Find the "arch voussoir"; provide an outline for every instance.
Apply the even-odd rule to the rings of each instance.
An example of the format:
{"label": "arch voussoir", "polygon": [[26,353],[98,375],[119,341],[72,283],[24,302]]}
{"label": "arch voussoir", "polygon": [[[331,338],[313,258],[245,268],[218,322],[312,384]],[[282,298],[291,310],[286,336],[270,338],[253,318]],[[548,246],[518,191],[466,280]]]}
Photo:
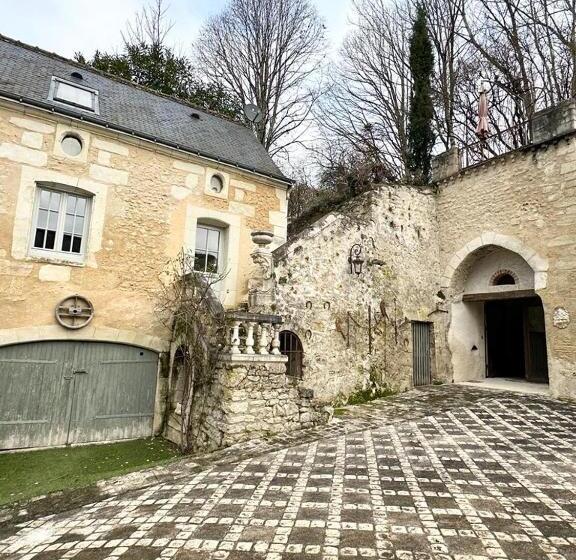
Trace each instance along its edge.
{"label": "arch voussoir", "polygon": [[534,272],[535,289],[539,290],[545,288],[547,283],[548,259],[540,255],[531,247],[522,242],[519,238],[492,231],[486,231],[479,236],[469,241],[457,251],[453,255],[446,266],[441,281],[441,288],[449,288],[453,286],[455,276],[461,267],[465,260],[475,252],[484,247],[495,246],[514,252],[523,258],[528,264]]}

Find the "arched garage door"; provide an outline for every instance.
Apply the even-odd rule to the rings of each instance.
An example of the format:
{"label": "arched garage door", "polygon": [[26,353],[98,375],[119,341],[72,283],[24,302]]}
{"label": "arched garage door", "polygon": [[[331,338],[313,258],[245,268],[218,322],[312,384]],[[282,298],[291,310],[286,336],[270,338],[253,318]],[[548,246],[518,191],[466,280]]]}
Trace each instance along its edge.
{"label": "arched garage door", "polygon": [[0,449],[63,445],[69,443],[93,442],[142,437],[152,435],[158,356],[152,351],[121,344],[97,342],[43,341],[0,347]]}

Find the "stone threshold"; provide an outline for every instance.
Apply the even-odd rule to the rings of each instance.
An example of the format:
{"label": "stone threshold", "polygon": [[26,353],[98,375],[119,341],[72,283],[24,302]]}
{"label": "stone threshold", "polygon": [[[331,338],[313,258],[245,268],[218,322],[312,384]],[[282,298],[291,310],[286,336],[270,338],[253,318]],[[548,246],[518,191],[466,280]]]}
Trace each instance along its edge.
{"label": "stone threshold", "polygon": [[499,391],[506,391],[545,396],[550,396],[550,391],[549,384],[529,382],[523,379],[513,378],[486,378],[481,380],[456,382],[455,385],[474,387],[478,389],[485,389]]}

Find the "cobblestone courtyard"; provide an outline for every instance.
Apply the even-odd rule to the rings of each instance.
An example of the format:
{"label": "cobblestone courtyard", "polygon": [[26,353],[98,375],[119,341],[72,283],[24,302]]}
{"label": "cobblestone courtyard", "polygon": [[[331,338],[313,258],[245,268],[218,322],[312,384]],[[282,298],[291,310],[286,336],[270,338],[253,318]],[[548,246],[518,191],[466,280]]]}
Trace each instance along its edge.
{"label": "cobblestone courtyard", "polygon": [[466,387],[446,386],[408,393],[399,397],[353,408],[339,423],[300,435],[300,441],[263,443],[261,452],[240,460],[223,459],[188,477],[88,505],[74,511],[22,524],[0,540],[0,558],[50,560],[73,558],[78,560],[175,558],[179,560],[244,559],[335,560],[339,558],[458,559],[576,560],[576,406],[537,396],[481,391]]}

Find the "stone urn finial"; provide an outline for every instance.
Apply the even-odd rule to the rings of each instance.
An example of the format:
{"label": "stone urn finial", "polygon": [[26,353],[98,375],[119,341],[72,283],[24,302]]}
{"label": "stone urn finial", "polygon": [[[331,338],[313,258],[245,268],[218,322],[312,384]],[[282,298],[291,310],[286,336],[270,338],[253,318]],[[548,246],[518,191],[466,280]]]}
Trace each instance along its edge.
{"label": "stone urn finial", "polygon": [[257,245],[259,249],[260,248],[264,248],[268,246],[273,240],[274,234],[268,231],[253,231],[251,235],[253,243]]}
{"label": "stone urn finial", "polygon": [[273,263],[272,254],[269,246],[272,242],[274,237],[273,233],[266,231],[255,231],[251,233],[252,240],[256,247],[251,254],[252,261],[256,266],[251,277],[248,282],[249,300],[249,309],[253,312],[270,312],[274,299]]}

